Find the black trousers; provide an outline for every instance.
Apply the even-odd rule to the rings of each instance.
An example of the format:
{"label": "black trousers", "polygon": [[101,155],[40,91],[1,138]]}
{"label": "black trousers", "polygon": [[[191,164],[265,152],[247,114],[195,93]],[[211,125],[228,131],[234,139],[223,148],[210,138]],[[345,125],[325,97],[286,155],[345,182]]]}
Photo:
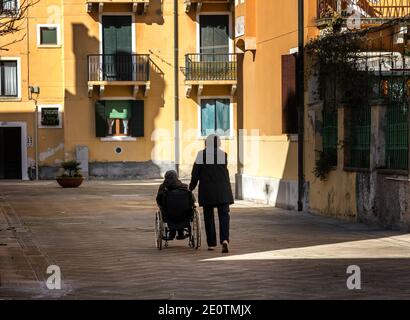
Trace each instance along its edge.
{"label": "black trousers", "polygon": [[[213,247],[217,245],[217,241],[215,225],[214,212],[215,207],[209,206],[203,207],[206,233],[207,239],[207,243],[209,247]],[[230,217],[229,213],[230,211],[229,204],[224,204],[226,205],[217,206],[219,220],[219,224],[220,228],[219,229],[220,243],[222,244],[225,240],[229,242],[229,233]]]}

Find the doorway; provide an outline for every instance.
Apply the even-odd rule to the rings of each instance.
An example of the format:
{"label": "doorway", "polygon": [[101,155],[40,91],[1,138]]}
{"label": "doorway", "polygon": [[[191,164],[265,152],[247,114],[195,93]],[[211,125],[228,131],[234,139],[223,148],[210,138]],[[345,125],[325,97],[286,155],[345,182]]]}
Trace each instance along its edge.
{"label": "doorway", "polygon": [[22,143],[21,145],[22,137],[22,127],[0,127],[0,179],[22,179]]}

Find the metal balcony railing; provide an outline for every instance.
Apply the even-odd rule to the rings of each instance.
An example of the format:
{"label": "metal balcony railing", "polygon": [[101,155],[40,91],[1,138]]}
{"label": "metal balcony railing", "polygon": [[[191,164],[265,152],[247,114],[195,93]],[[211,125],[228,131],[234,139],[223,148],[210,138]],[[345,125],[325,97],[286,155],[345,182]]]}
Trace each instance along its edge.
{"label": "metal balcony railing", "polygon": [[379,0],[375,1],[367,0],[318,0],[318,7],[317,18],[322,19],[331,18],[335,12],[347,17],[349,14],[349,9],[360,13],[363,18],[376,19],[390,19],[403,17],[410,14],[410,0]]}
{"label": "metal balcony railing", "polygon": [[16,13],[18,10],[18,5],[17,0],[0,0],[0,15],[11,14]]}
{"label": "metal balcony railing", "polygon": [[237,80],[237,54],[187,54],[186,57],[185,72],[186,80],[191,81],[233,80]]}
{"label": "metal balcony railing", "polygon": [[112,55],[104,54],[96,54],[92,55],[88,55],[88,81],[138,81],[147,82],[150,78],[150,74],[149,55],[143,54],[110,54]]}

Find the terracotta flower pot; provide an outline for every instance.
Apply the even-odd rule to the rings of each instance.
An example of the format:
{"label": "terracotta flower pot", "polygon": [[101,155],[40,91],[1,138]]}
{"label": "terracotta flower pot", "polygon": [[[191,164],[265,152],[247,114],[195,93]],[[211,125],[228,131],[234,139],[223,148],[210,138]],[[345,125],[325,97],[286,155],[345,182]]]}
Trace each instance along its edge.
{"label": "terracotta flower pot", "polygon": [[82,183],[84,179],[83,177],[63,177],[65,178],[60,177],[56,179],[59,185],[64,188],[74,188],[79,187]]}

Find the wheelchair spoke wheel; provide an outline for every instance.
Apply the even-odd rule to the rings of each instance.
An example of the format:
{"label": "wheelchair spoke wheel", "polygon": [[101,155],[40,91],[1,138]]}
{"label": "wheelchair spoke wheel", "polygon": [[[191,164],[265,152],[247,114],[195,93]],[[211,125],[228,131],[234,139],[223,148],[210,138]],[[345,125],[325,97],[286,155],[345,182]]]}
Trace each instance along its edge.
{"label": "wheelchair spoke wheel", "polygon": [[195,210],[193,218],[191,230],[190,245],[193,248],[197,250],[201,245],[201,224],[199,212],[196,210]]}
{"label": "wheelchair spoke wheel", "polygon": [[158,250],[162,250],[163,246],[163,242],[164,226],[162,218],[162,215],[160,211],[159,210],[156,214],[155,223],[155,243]]}

